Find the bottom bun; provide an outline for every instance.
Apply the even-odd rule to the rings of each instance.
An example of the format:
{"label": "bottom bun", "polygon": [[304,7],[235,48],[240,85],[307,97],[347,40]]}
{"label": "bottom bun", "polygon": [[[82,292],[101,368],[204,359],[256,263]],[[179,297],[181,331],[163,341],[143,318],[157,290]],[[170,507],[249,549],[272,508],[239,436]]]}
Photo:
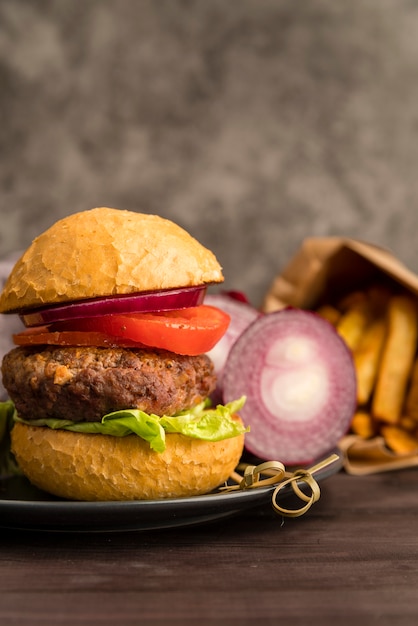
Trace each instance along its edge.
{"label": "bottom bun", "polygon": [[97,434],[82,434],[61,430],[53,430],[46,427],[34,427],[17,422],[11,432],[12,450],[23,473],[34,485],[47,492],[66,499],[92,501],[145,500],[199,495],[210,492],[226,480],[239,462],[244,446],[244,435],[217,442],[208,442],[189,438],[179,434],[167,434],[166,439],[166,450],[162,453],[151,451],[149,444],[134,434],[122,438]]}

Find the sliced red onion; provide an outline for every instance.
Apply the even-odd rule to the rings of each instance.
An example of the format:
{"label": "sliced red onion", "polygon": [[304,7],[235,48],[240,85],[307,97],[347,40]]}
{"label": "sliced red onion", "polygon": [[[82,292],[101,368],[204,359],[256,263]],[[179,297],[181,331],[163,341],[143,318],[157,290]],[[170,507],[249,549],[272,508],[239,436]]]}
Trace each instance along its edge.
{"label": "sliced red onion", "polygon": [[228,290],[221,293],[225,296],[228,296],[233,299],[247,304],[251,304],[247,296],[244,292],[240,291],[232,290]]}
{"label": "sliced red onion", "polygon": [[173,310],[202,305],[206,290],[206,286],[202,286],[140,293],[118,296],[113,296],[77,301],[66,304],[61,304],[32,310],[20,316],[26,327],[43,325],[61,321],[100,316],[106,314],[125,314],[143,312],[153,312]]}
{"label": "sliced red onion", "polygon": [[223,397],[224,403],[246,394],[247,400],[240,414],[250,431],[246,436],[246,447],[249,452],[263,459],[278,460],[286,464],[293,465],[311,462],[332,450],[347,431],[356,405],[356,375],[351,354],[343,341],[329,323],[313,313],[296,309],[287,309],[261,316],[243,332],[231,349],[223,374]]}
{"label": "sliced red onion", "polygon": [[250,324],[262,314],[247,302],[242,299],[238,299],[229,292],[217,294],[207,294],[203,303],[214,306],[228,313],[230,317],[230,324],[225,334],[215,346],[208,354],[214,364],[217,377],[217,387],[211,398],[214,404],[222,402],[222,382],[224,366],[231,348],[237,339]]}

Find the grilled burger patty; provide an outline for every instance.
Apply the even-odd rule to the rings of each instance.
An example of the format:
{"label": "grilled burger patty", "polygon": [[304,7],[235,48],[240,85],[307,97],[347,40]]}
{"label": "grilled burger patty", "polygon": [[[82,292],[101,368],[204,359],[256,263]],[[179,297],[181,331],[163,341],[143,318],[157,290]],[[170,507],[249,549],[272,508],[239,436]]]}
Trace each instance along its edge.
{"label": "grilled burger patty", "polygon": [[214,390],[216,383],[213,364],[206,355],[184,356],[159,350],[83,347],[62,347],[50,346],[39,352],[39,348],[15,348],[4,357],[2,367],[3,383],[21,418],[30,420],[51,417],[76,421],[100,421],[102,416],[113,411],[129,408],[138,408],[148,413],[172,415],[179,411],[196,405]]}

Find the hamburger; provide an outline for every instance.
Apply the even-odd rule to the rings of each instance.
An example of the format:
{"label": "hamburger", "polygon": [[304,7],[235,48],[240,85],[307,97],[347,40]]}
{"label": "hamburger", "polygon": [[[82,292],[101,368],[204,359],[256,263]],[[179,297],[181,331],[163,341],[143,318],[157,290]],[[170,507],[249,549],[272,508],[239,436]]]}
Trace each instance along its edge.
{"label": "hamburger", "polygon": [[223,282],[222,270],[215,256],[182,228],[163,217],[103,207],[68,215],[37,237],[14,265],[0,296],[0,313],[18,314],[26,327],[12,337],[16,346],[2,358],[2,379],[14,411],[14,424],[11,433],[11,450],[22,472],[36,486],[59,497],[78,500],[134,500],[191,496],[210,492],[227,479],[242,456],[245,429],[237,413],[245,400],[212,407],[209,399],[217,384],[213,364],[207,354],[225,333],[229,322],[228,314],[203,302],[208,285]]}

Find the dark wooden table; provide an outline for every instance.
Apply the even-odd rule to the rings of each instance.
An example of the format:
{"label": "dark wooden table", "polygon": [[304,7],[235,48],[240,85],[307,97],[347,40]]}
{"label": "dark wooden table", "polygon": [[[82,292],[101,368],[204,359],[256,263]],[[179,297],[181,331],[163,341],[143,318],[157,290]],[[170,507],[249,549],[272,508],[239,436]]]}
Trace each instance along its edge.
{"label": "dark wooden table", "polygon": [[100,534],[63,534],[2,530],[0,536],[0,625],[38,625],[111,624],[117,626],[140,624],[256,624],[387,625],[418,624],[418,470],[403,470],[398,472],[367,477],[353,477],[341,472],[321,484],[321,498],[304,517],[282,521],[267,505],[246,512],[236,517],[199,526],[171,530]]}

